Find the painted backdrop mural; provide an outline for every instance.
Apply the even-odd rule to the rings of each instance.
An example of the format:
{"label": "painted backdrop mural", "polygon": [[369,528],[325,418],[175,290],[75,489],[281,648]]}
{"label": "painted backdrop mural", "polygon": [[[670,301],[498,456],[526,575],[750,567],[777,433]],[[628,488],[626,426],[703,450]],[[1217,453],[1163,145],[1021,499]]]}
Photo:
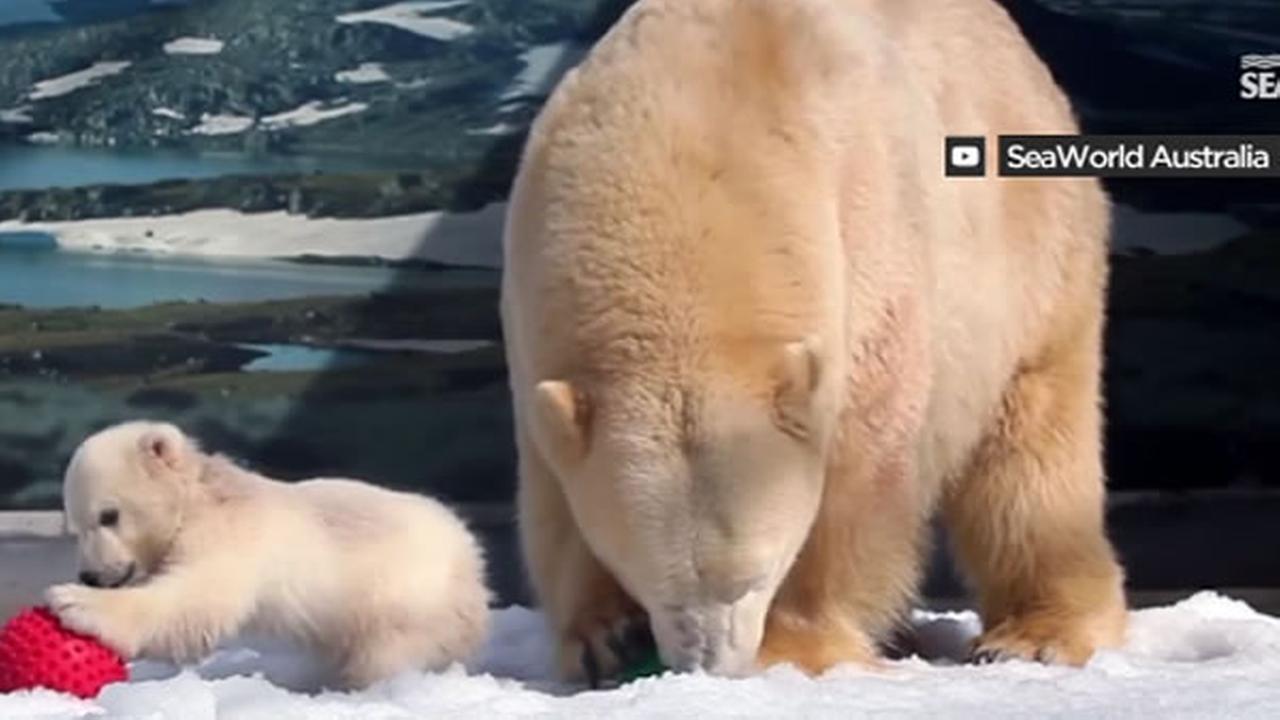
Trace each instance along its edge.
{"label": "painted backdrop mural", "polygon": [[[618,0],[3,0],[0,4],[0,507],[55,507],[61,470],[72,447],[87,433],[112,421],[146,416],[178,421],[212,446],[285,478],[335,472],[438,493],[457,502],[506,502],[512,488],[512,452],[496,305],[502,204],[523,134],[549,88],[628,3]],[[1275,193],[1241,185],[1112,184],[1117,204],[1115,303],[1108,382],[1113,483],[1121,487],[1219,486],[1273,481],[1280,419],[1273,368],[1280,366]],[[1275,114],[1235,99],[1236,59],[1280,38],[1277,16],[1257,3],[1008,1],[1079,105],[1086,127],[1095,132],[1275,132]]]}
{"label": "painted backdrop mural", "polygon": [[0,506],[51,507],[57,503],[61,467],[83,435],[112,421],[145,416],[179,421],[213,447],[290,478],[319,473],[355,474],[400,487],[428,487],[458,501],[505,498],[511,485],[511,441],[495,304],[502,200],[523,132],[549,87],[612,18],[597,0],[460,1],[381,3],[362,0],[213,0],[189,3],[136,0],[6,0],[0,7],[0,410]]}

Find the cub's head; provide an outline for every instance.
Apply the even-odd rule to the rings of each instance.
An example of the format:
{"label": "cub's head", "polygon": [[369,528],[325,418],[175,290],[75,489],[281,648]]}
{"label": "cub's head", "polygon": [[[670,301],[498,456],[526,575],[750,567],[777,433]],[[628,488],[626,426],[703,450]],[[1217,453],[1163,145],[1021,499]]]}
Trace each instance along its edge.
{"label": "cub's head", "polygon": [[686,370],[639,368],[632,374],[540,382],[532,398],[534,442],[558,479],[576,521],[593,551],[648,613],[663,660],[669,667],[735,674],[751,670],[762,638],[767,609],[808,535],[822,495],[826,450],[835,422],[838,375],[813,340],[772,344]]}
{"label": "cub's head", "polygon": [[135,421],[111,427],[88,438],[75,452],[65,473],[63,498],[68,528],[78,539],[81,581],[89,585],[111,587],[140,582],[158,570],[177,534],[190,490],[202,471],[202,456],[195,444],[173,425]]}

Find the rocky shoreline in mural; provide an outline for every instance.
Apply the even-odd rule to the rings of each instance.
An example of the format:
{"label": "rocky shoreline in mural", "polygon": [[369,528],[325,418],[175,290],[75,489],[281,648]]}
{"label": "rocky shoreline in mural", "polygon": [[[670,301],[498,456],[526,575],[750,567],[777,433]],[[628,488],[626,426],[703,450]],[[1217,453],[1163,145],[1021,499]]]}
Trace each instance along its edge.
{"label": "rocky shoreline in mural", "polygon": [[[464,287],[252,303],[168,303],[127,310],[0,308],[0,468],[13,481],[10,505],[46,507],[55,499],[57,468],[78,435],[114,419],[142,414],[163,417],[195,427],[215,446],[289,478],[324,472],[367,473],[398,487],[427,487],[463,502],[502,502],[509,492],[512,475],[509,408],[497,310],[497,272],[485,279],[471,275]],[[1280,452],[1272,440],[1280,431],[1275,371],[1280,357],[1280,235],[1260,231],[1212,249],[1172,256],[1140,252],[1114,256],[1107,366],[1108,460],[1112,486],[1118,490],[1274,487],[1280,472]]]}
{"label": "rocky shoreline in mural", "polygon": [[338,264],[346,260],[355,265],[445,269],[496,268],[501,264],[501,233],[507,207],[503,203],[493,203],[471,213],[428,212],[372,218],[313,218],[284,211],[249,213],[227,209],[209,209],[169,215],[148,215],[59,222],[28,222],[0,220],[0,244],[6,233],[40,233],[52,238],[56,246],[68,251],[232,259],[243,258],[281,259],[310,264]]}
{"label": "rocky shoreline in mural", "polygon": [[[398,488],[430,488],[458,502],[489,501],[509,494],[512,473],[506,379],[496,312],[496,274],[493,282],[441,290],[249,303],[169,303],[122,311],[87,308],[29,310],[14,306],[0,307],[0,475],[4,477],[0,506],[56,508],[62,466],[81,436],[112,421],[141,416],[169,419],[192,429],[215,450],[228,453],[266,471],[293,478],[322,474],[360,474]],[[427,439],[432,452],[421,451]]]}
{"label": "rocky shoreline in mural", "polygon": [[173,180],[147,184],[103,184],[0,192],[0,220],[53,221],[177,214],[203,209],[228,208],[250,213],[281,211],[312,217],[369,218],[434,211],[471,211],[506,193],[504,187],[482,187],[474,178],[451,176],[447,173],[404,172],[333,173],[306,175],[236,175],[200,180]]}

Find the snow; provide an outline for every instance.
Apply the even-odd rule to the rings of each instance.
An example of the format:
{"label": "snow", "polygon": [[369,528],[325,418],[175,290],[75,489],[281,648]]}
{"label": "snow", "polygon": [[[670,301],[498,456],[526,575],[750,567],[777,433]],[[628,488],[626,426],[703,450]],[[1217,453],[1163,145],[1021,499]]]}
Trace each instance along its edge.
{"label": "snow", "polygon": [[263,118],[262,123],[267,130],[274,130],[292,127],[310,126],[329,120],[365,111],[368,107],[367,103],[355,102],[329,108],[325,108],[323,103],[319,101],[312,101],[294,109]]}
{"label": "snow", "polygon": [[479,128],[467,129],[466,134],[476,136],[503,136],[516,134],[521,132],[526,129],[527,125],[504,122],[499,122],[489,126]]}
{"label": "snow", "polygon": [[[261,118],[261,127],[267,131],[310,126],[326,121],[363,112],[368,109],[368,104],[360,102],[353,102],[328,108],[323,101],[310,101],[296,108]],[[187,131],[191,134],[213,136],[237,134],[248,130],[259,123],[254,118],[241,116],[221,114],[203,114],[199,124]],[[152,112],[169,117],[182,117],[172,111],[162,112],[161,109]]]}
{"label": "snow", "polygon": [[540,97],[548,95],[563,74],[579,62],[585,53],[585,49],[581,46],[570,42],[555,43],[533,46],[521,53],[520,58],[525,66],[500,95],[501,100],[530,97]]}
{"label": "snow", "polygon": [[468,0],[411,0],[361,12],[349,13],[337,16],[336,21],[344,24],[367,23],[375,23],[388,25],[440,41],[452,41],[470,34],[474,31],[474,27],[469,24],[447,18],[431,17],[436,13],[468,4]]}
{"label": "snow", "polygon": [[166,43],[163,47],[165,53],[169,55],[215,55],[221,53],[224,47],[225,43],[217,38],[181,37]]}
{"label": "snow", "polygon": [[501,259],[501,230],[505,215],[505,204],[495,203],[473,213],[431,212],[390,217],[349,219],[315,218],[280,212],[247,214],[225,208],[165,216],[26,223],[15,220],[0,221],[0,232],[13,231],[45,232],[54,236],[61,247],[73,250],[97,252],[139,252],[160,254],[268,258],[293,257],[307,254],[325,256],[374,256],[392,260],[419,259],[459,265],[499,267]]}
{"label": "snow", "polygon": [[235,134],[243,132],[252,127],[255,123],[254,118],[222,114],[207,114],[202,114],[200,124],[188,130],[191,134],[213,136]]}
{"label": "snow", "polygon": [[33,122],[33,118],[29,113],[33,110],[32,106],[27,105],[18,107],[0,110],[0,123],[9,124],[29,124]]}
{"label": "snow", "polygon": [[380,63],[362,63],[357,68],[340,71],[335,74],[335,80],[342,83],[359,84],[365,84],[391,81],[391,78]]}
{"label": "snow", "polygon": [[[93,713],[98,718],[281,719],[493,718],[749,718],[934,718],[998,720],[1020,718],[1223,718],[1258,720],[1280,717],[1280,620],[1256,613],[1246,605],[1206,591],[1175,605],[1133,612],[1130,634],[1124,650],[1100,652],[1084,669],[1045,666],[1021,661],[978,666],[913,658],[889,662],[879,671],[842,666],[813,679],[789,667],[778,667],[746,679],[730,680],[692,674],[648,678],[614,690],[582,691],[554,682],[548,632],[540,614],[516,607],[496,611],[494,637],[470,664],[440,673],[407,673],[360,693],[313,692],[323,667],[280,644],[250,643],[224,650],[199,666],[181,671],[161,663],[134,663],[132,683],[109,686],[95,702],[82,702],[45,692],[0,695],[0,717],[57,720]],[[979,630],[973,613],[915,613],[915,632],[930,656],[954,654]]]}
{"label": "snow", "polygon": [[159,107],[152,110],[153,115],[175,120],[185,120],[186,116],[180,112],[169,108]]}
{"label": "snow", "polygon": [[94,85],[99,79],[119,74],[130,66],[130,62],[103,61],[95,63],[88,68],[62,76],[37,82],[27,97],[31,100],[41,100],[63,96],[80,89]]}

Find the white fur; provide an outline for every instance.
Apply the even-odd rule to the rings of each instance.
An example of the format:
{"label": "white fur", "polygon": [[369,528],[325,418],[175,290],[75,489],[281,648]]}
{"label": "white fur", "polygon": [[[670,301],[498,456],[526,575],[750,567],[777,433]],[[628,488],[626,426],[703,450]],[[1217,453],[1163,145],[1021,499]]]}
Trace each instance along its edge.
{"label": "white fur", "polygon": [[551,619],[565,675],[589,678],[618,669],[617,628],[649,623],[666,664],[730,674],[788,661],[818,673],[840,662],[873,662],[876,645],[901,617],[918,584],[930,516],[939,509],[991,630],[979,642],[985,651],[1078,663],[1121,637],[1124,620],[1122,574],[1104,532],[1098,385],[1106,275],[1107,202],[1096,179],[944,178],[944,136],[1018,134],[1077,133],[1068,101],[1000,5],[983,0],[639,0],[558,88],[533,127],[511,195],[505,245],[502,311],[519,453],[521,534],[532,586]]}
{"label": "white fur", "polygon": [[[220,642],[246,629],[285,637],[315,650],[336,666],[341,685],[358,688],[410,669],[442,669],[471,655],[488,632],[488,594],[482,550],[461,520],[439,502],[350,480],[318,479],[289,485],[254,474],[221,457],[207,455],[172,425],[128,422],[88,438],[74,455],[65,478],[64,498],[69,528],[78,535],[83,571],[97,574],[105,589],[65,583],[47,591],[49,605],[69,627],[96,636],[126,656],[143,655],[190,662],[207,654]],[[118,525],[103,527],[102,512],[117,509]]]}

